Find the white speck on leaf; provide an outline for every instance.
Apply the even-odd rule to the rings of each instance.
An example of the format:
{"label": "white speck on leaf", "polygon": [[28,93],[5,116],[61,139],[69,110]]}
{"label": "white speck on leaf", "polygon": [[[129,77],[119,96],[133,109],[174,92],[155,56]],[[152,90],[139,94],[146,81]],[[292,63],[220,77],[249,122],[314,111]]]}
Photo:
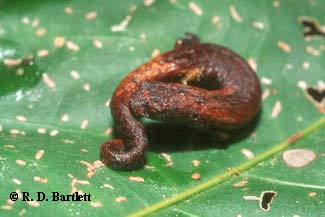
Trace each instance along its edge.
{"label": "white speck on leaf", "polygon": [[276,118],[280,113],[282,109],[282,105],[280,101],[277,101],[274,106],[271,114],[271,118]]}
{"label": "white speck on leaf", "polygon": [[23,23],[27,25],[30,24],[30,19],[27,17],[23,17],[22,20]]}
{"label": "white speck on leaf", "polygon": [[121,196],[118,197],[114,200],[119,203],[127,200],[125,197]]}
{"label": "white speck on leaf", "polygon": [[34,178],[34,181],[42,183],[47,183],[48,181],[48,179],[46,178],[42,178],[38,176],[34,176],[33,180]]}
{"label": "white speck on leaf", "polygon": [[50,136],[54,136],[53,137],[59,134],[59,131],[57,130],[53,130],[50,132]]}
{"label": "white speck on leaf", "polygon": [[188,6],[193,12],[195,14],[198,16],[202,16],[203,15],[203,11],[202,10],[197,4],[193,2],[189,2]]}
{"label": "white speck on leaf", "polygon": [[47,73],[43,73],[42,76],[43,80],[47,87],[48,87],[53,90],[55,89],[56,85],[55,81],[51,78],[50,77]]}
{"label": "white speck on leaf", "polygon": [[24,207],[18,214],[19,216],[23,216],[26,212],[26,209]]}
{"label": "white speck on leaf", "polygon": [[46,29],[44,28],[39,28],[35,31],[35,35],[38,37],[41,37],[45,35],[46,33]]}
{"label": "white speck on leaf", "polygon": [[151,54],[152,59],[153,58],[159,55],[160,54],[160,50],[156,48],[156,49],[153,50]]}
{"label": "white speck on leaf", "polygon": [[130,46],[129,49],[130,53],[131,52],[135,51],[135,47],[134,46]]}
{"label": "white speck on leaf", "polygon": [[33,201],[29,200],[31,201],[26,201],[27,204],[33,207],[39,207],[40,205],[40,203],[39,202],[35,200],[36,201]]}
{"label": "white speck on leaf", "polygon": [[232,4],[229,8],[230,14],[233,19],[237,22],[242,22],[243,20],[241,16],[239,14],[236,9]]}
{"label": "white speck on leaf", "polygon": [[200,180],[201,178],[200,174],[199,173],[195,173],[191,175],[191,178],[194,180]]}
{"label": "white speck on leaf", "polygon": [[216,16],[218,15],[214,16],[211,20],[212,23],[216,25],[217,24],[219,23],[221,19],[220,16]]}
{"label": "white speck on leaf", "polygon": [[103,47],[103,45],[102,41],[101,41],[98,39],[94,39],[93,42],[94,47],[99,48],[99,49]]}
{"label": "white speck on leaf", "polygon": [[304,81],[298,81],[297,86],[303,90],[306,90],[308,86],[306,82]]}
{"label": "white speck on leaf", "polygon": [[97,208],[104,206],[103,205],[101,202],[97,201],[93,201],[90,203],[92,207]]}
{"label": "white speck on leaf", "polygon": [[325,82],[321,80],[320,80],[316,82],[318,83],[317,84],[319,88],[319,89],[323,89],[324,91],[325,87]]}
{"label": "white speck on leaf", "polygon": [[294,168],[298,168],[303,167],[309,164],[316,159],[316,153],[310,150],[306,149],[293,149],[291,150],[285,151],[282,156],[285,163],[289,166]]}
{"label": "white speck on leaf", "polygon": [[44,154],[46,152],[44,150],[40,150],[36,152],[38,153],[35,154],[35,158],[36,160],[40,160]]}
{"label": "white speck on leaf", "polygon": [[211,21],[213,25],[216,25],[214,26],[218,29],[220,29],[222,25],[221,21],[221,17],[217,15],[216,15],[212,17]]}
{"label": "white speck on leaf", "polygon": [[278,41],[278,44],[277,42],[278,47],[282,49],[283,51],[288,53],[289,52],[291,51],[291,46],[287,43],[283,41]]}
{"label": "white speck on leaf", "polygon": [[15,161],[17,162],[16,163],[21,166],[25,166],[27,164],[26,161],[24,161],[19,159]]}
{"label": "white speck on leaf", "polygon": [[110,135],[113,131],[113,128],[107,128],[104,132],[105,137],[106,136]]}
{"label": "white speck on leaf", "polygon": [[173,165],[173,162],[170,155],[166,153],[161,153],[161,156],[168,162],[164,165],[167,166],[168,166],[168,167]]}
{"label": "white speck on leaf", "polygon": [[198,167],[199,166],[201,162],[198,160],[192,160],[192,162],[193,166]]}
{"label": "white speck on leaf", "polygon": [[255,29],[260,29],[261,30],[265,28],[264,23],[257,21],[256,21],[252,23],[253,27],[257,28]]}
{"label": "white speck on leaf", "polygon": [[44,49],[42,50],[37,51],[37,56],[42,57],[44,57],[48,55],[49,53],[49,51]]}
{"label": "white speck on leaf", "polygon": [[146,42],[146,34],[142,33],[140,35],[141,42],[144,43]]}
{"label": "white speck on leaf", "polygon": [[0,207],[2,210],[12,210],[12,206],[10,205],[4,205]]}
{"label": "white speck on leaf", "polygon": [[61,117],[61,122],[67,122],[69,119],[69,115],[67,114],[63,114]]}
{"label": "white speck on leaf", "polygon": [[154,0],[144,0],[143,4],[148,7],[152,5],[154,5],[152,4],[156,1]]}
{"label": "white speck on leaf", "polygon": [[82,129],[86,129],[88,127],[89,121],[88,119],[85,119],[81,121],[80,128]]}
{"label": "white speck on leaf", "polygon": [[109,184],[105,184],[100,187],[102,188],[108,188],[112,190],[114,189],[113,186],[112,186]]}
{"label": "white speck on leaf", "polygon": [[33,19],[33,20],[31,24],[32,28],[34,28],[38,26],[40,22],[41,21],[37,18]]}
{"label": "white speck on leaf", "polygon": [[64,46],[66,41],[65,37],[61,36],[58,36],[54,38],[54,42],[53,43],[55,47],[60,48],[58,47],[63,47]]}
{"label": "white speck on leaf", "polygon": [[312,192],[308,193],[309,198],[310,197],[314,197],[317,196],[317,193],[315,192]]}
{"label": "white speck on leaf", "polygon": [[85,17],[87,21],[88,20],[92,20],[96,18],[97,17],[97,13],[94,11],[90,11],[92,12],[87,13]]}
{"label": "white speck on leaf", "polygon": [[90,92],[90,84],[89,83],[85,83],[83,86],[83,89],[88,92],[89,90]]}
{"label": "white speck on leaf", "polygon": [[130,176],[128,177],[130,181],[137,182],[144,182],[144,178],[142,177]]}
{"label": "white speck on leaf", "polygon": [[128,10],[128,11],[130,14],[134,13],[137,9],[137,5],[131,5]]}
{"label": "white speck on leaf", "polygon": [[24,73],[24,69],[23,68],[19,68],[17,69],[15,74],[18,76],[22,76]]}
{"label": "white speck on leaf", "polygon": [[310,67],[310,63],[308,61],[304,61],[302,65],[303,69],[308,70]]}
{"label": "white speck on leaf", "polygon": [[27,120],[27,118],[26,117],[22,115],[18,115],[17,117],[16,115],[16,120],[23,122],[26,122]]}
{"label": "white speck on leaf", "polygon": [[249,150],[245,148],[242,148],[241,150],[242,154],[246,156],[246,158],[251,159],[255,158],[254,157],[254,154]]}
{"label": "white speck on leaf", "polygon": [[80,79],[80,75],[76,70],[72,70],[70,73],[71,77],[76,80]]}
{"label": "white speck on leaf", "polygon": [[10,67],[13,66],[17,66],[21,64],[22,60],[20,59],[4,59],[3,62],[5,65]]}
{"label": "white speck on leaf", "polygon": [[64,11],[66,12],[64,13],[71,14],[73,13],[73,11],[72,7],[65,7]]}
{"label": "white speck on leaf", "polygon": [[111,99],[108,99],[105,103],[106,108],[107,107],[111,107],[110,106]]}
{"label": "white speck on leaf", "polygon": [[256,72],[257,70],[257,64],[255,59],[253,58],[249,58],[247,61],[251,68]]}
{"label": "white speck on leaf", "polygon": [[320,55],[320,51],[309,45],[310,46],[307,46],[305,50],[307,50],[305,51],[313,56],[319,56]]}
{"label": "white speck on leaf", "polygon": [[272,83],[272,79],[266,77],[262,77],[261,79],[261,83],[267,85],[271,85]]}
{"label": "white speck on leaf", "polygon": [[11,129],[10,132],[12,135],[16,135],[21,133],[21,131],[17,129]]}
{"label": "white speck on leaf", "polygon": [[46,134],[47,130],[44,128],[38,128],[37,131],[39,134]]}
{"label": "white speck on leaf", "polygon": [[19,185],[23,184],[22,183],[19,179],[15,178],[12,179],[12,180],[15,184]]}
{"label": "white speck on leaf", "polygon": [[280,7],[280,1],[276,0],[275,0],[272,5],[274,6],[272,7],[278,8],[276,7]]}
{"label": "white speck on leaf", "polygon": [[247,186],[245,185],[249,182],[246,180],[242,180],[233,184],[233,187],[240,187]]}
{"label": "white speck on leaf", "polygon": [[125,31],[127,26],[132,19],[133,18],[129,15],[127,16],[126,16],[124,20],[120,21],[122,22],[118,24],[111,27],[111,31],[114,32],[118,32]]}
{"label": "white speck on leaf", "polygon": [[66,47],[70,50],[75,51],[79,51],[80,48],[79,45],[72,41],[67,41],[66,43]]}
{"label": "white speck on leaf", "polygon": [[260,197],[254,196],[244,196],[244,198],[243,196],[244,200],[251,201],[260,201]]}

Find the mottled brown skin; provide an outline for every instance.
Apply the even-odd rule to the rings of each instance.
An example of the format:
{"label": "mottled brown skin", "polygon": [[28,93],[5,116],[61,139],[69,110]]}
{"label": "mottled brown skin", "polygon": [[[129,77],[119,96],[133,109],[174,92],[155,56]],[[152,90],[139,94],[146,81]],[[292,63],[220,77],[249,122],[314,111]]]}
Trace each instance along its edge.
{"label": "mottled brown skin", "polygon": [[247,63],[239,55],[228,49],[214,44],[200,43],[197,37],[187,33],[185,39],[178,40],[174,50],[160,55],[136,69],[123,79],[115,91],[110,104],[115,126],[115,131],[121,139],[114,139],[106,142],[101,146],[100,155],[102,162],[112,168],[122,170],[132,170],[141,167],[145,162],[148,142],[143,124],[139,121],[140,116],[156,120],[176,123],[211,132],[217,135],[224,135],[223,132],[243,126],[254,117],[260,108],[261,100],[261,88],[255,73]]}

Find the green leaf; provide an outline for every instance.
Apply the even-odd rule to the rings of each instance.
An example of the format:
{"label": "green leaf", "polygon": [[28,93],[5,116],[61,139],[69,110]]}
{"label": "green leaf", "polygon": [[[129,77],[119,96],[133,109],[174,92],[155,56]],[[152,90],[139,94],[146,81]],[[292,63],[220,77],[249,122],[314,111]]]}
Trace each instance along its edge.
{"label": "green leaf", "polygon": [[[324,116],[306,96],[305,91],[300,88],[304,83],[316,87],[324,84],[324,38],[320,36],[308,40],[303,37],[304,28],[298,20],[305,15],[324,25],[323,10],[325,3],[321,1],[224,1],[200,0],[154,1],[150,6],[143,4],[151,1],[47,1],[35,0],[31,1],[0,1],[0,207],[0,216],[79,216],[117,216],[149,214],[156,216],[311,216],[320,216],[325,212],[324,201]],[[113,138],[111,128],[113,124],[108,105],[109,100],[115,88],[125,75],[150,59],[153,51],[158,49],[161,53],[172,49],[175,40],[186,32],[196,33],[202,41],[224,45],[234,50],[251,62],[256,62],[258,76],[263,80],[264,94],[271,93],[263,102],[263,107],[259,117],[249,127],[235,132],[231,140],[221,145],[194,135],[171,133],[165,129],[151,142],[148,157],[148,167],[132,172],[118,172],[99,165],[99,146],[105,141]],[[290,144],[290,149],[303,148],[316,152],[317,158],[305,167],[295,168],[289,167],[282,158],[282,153]],[[67,194],[78,191],[91,194],[91,201],[51,201],[52,192]],[[260,196],[263,191],[273,191],[277,193],[268,212],[263,211],[257,201],[245,200],[246,196]],[[44,192],[50,201],[22,201],[23,192],[29,192],[29,196],[36,200],[37,192]],[[19,192],[20,198],[14,203],[8,200],[11,192]],[[243,149],[250,150],[255,156],[251,161],[242,153]],[[276,104],[283,106],[280,113],[271,117]],[[202,15],[189,7],[190,2],[201,9]],[[190,178],[193,173],[200,173],[200,181]],[[245,184],[239,188],[233,185],[243,180]],[[128,177],[136,177],[140,182],[133,181]],[[193,159],[201,164],[194,167]],[[123,28],[122,21],[128,24]],[[292,144],[294,138],[299,139]]]}

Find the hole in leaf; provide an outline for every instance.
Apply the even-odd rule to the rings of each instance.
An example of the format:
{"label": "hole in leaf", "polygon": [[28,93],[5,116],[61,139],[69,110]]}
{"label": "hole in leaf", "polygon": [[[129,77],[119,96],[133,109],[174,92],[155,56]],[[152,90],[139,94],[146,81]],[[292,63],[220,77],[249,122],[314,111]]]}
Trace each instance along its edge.
{"label": "hole in leaf", "polygon": [[308,88],[307,86],[306,93],[307,97],[318,109],[321,113],[325,113],[325,89],[321,88],[317,88],[310,86]]}
{"label": "hole in leaf", "polygon": [[262,192],[260,201],[260,205],[261,209],[265,211],[269,211],[270,209],[270,204],[275,196],[277,195],[277,193],[273,191],[264,191],[266,192]]}
{"label": "hole in leaf", "polygon": [[321,27],[319,23],[314,19],[309,17],[299,17],[298,20],[300,24],[304,27],[303,36],[307,39],[312,39],[315,37],[325,37],[325,32]]}
{"label": "hole in leaf", "polygon": [[321,103],[325,98],[325,90],[320,90],[313,87],[308,87],[306,91],[307,91],[307,92],[313,99],[319,103]]}

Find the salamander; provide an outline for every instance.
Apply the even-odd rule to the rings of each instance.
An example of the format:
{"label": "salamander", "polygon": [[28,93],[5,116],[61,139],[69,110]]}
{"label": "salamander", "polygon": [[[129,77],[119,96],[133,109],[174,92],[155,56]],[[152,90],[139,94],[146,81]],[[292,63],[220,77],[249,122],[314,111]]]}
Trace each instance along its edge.
{"label": "salamander", "polygon": [[178,39],[173,50],[159,55],[128,74],[120,83],[113,94],[110,105],[112,115],[114,122],[114,130],[118,138],[105,142],[100,149],[100,157],[103,163],[114,169],[123,170],[132,170],[140,168],[145,163],[148,146],[148,140],[144,127],[139,118],[144,117],[155,120],[189,126],[201,130],[213,133],[217,136],[224,135],[223,133],[243,126],[249,122],[257,113],[261,105],[261,89],[259,80],[254,71],[243,58],[233,51],[225,47],[209,43],[201,43],[197,36],[187,33],[183,39]]}

